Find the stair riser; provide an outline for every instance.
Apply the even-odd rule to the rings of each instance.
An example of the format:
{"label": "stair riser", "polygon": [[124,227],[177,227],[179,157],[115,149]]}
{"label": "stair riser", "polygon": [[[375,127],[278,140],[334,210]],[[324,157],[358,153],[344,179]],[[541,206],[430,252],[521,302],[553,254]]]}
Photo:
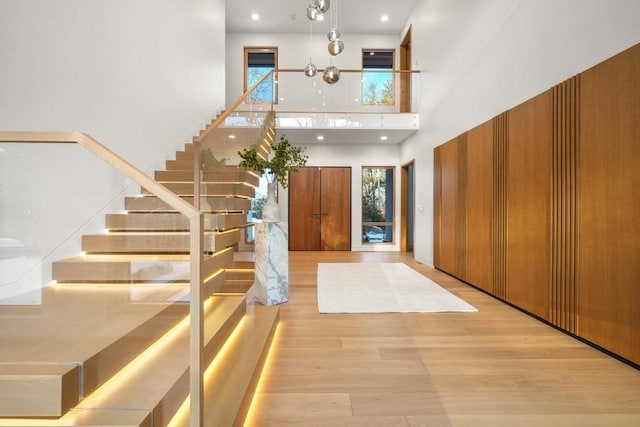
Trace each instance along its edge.
{"label": "stair riser", "polygon": [[[176,262],[159,261],[131,262],[92,260],[88,256],[85,262],[68,262],[62,261],[53,263],[52,276],[59,283],[97,283],[101,282],[112,283],[149,283],[186,282],[190,281],[190,261]],[[211,257],[205,257],[203,265],[203,276],[207,277],[233,262],[233,250],[219,251]]]}
{"label": "stair riser", "polygon": [[[183,402],[189,396],[189,370],[186,369],[172,388],[167,393],[154,409],[153,414],[153,426],[167,426]],[[217,332],[216,336],[207,343],[204,350],[204,366],[209,365],[215,356],[216,356],[231,334],[241,321],[246,312],[246,306],[239,306],[237,310],[231,314],[221,329]],[[207,325],[205,320],[205,330],[212,328],[212,325]],[[207,338],[205,335],[205,342],[207,342]]]}
{"label": "stair riser", "polygon": [[[180,214],[166,213],[130,213],[126,214],[106,214],[106,228],[112,231],[121,231],[125,230],[134,231],[150,231],[154,230],[175,231],[184,231],[189,230],[189,220]],[[218,231],[245,226],[247,222],[245,214],[204,214],[204,226],[206,231]]]}
{"label": "stair riser", "polygon": [[[153,425],[166,426],[189,394],[189,363],[190,343],[189,328],[180,328],[180,332],[161,343],[154,357],[140,361],[132,360],[132,364],[127,367],[127,375],[121,379],[122,384],[113,384],[117,389],[117,393],[112,392],[107,382],[104,396],[90,396],[80,402],[75,411],[93,411],[97,414],[106,409],[110,409],[115,413],[127,414],[132,411],[152,412]],[[205,311],[204,324],[204,341],[203,362],[208,365],[218,353],[246,314],[246,300],[242,297],[214,297],[213,302]],[[187,308],[189,304],[180,304]]]}
{"label": "stair riser", "polygon": [[[205,212],[234,212],[247,211],[250,209],[251,203],[249,199],[230,197],[209,197],[201,197],[201,209]],[[129,197],[125,199],[125,209],[130,212],[140,211],[141,212],[150,212],[159,211],[176,212],[169,205],[156,197],[139,197],[131,198]],[[193,205],[193,197],[183,197],[184,200]]]}
{"label": "stair riser", "polygon": [[[165,169],[170,171],[179,170],[184,170],[193,171],[193,160],[190,156],[188,157],[185,156],[175,160],[167,160],[165,163]],[[232,165],[237,165],[241,160],[236,151],[228,151],[230,152],[220,153],[221,156],[230,160],[225,164]]]}
{"label": "stair riser", "polygon": [[[253,173],[242,171],[217,171],[211,172],[204,172],[201,182],[236,183],[244,183],[249,185],[258,186],[259,184],[259,176]],[[193,183],[193,171],[183,170],[169,170],[167,171],[156,171],[154,176],[157,181],[162,182],[188,182]]]}
{"label": "stair riser", "polygon": [[253,281],[255,277],[255,270],[231,270],[227,269],[226,272],[227,281]]}
{"label": "stair riser", "polygon": [[[155,233],[121,234],[112,233],[104,235],[82,235],[82,250],[87,253],[188,253],[190,249],[190,236],[185,233],[176,234],[172,233],[162,234]],[[240,242],[240,230],[236,229],[227,232],[215,233],[206,233],[204,239],[204,246],[205,252],[213,253],[221,249],[232,246]]]}
{"label": "stair riser", "polygon": [[[225,197],[240,197],[255,198],[255,188],[252,186],[242,184],[230,183],[205,183],[200,185],[200,194],[204,196]],[[194,188],[193,183],[175,182],[164,182],[163,185],[176,194],[180,196],[193,196],[194,192]],[[141,191],[143,195],[149,195],[152,193],[142,187]]]}

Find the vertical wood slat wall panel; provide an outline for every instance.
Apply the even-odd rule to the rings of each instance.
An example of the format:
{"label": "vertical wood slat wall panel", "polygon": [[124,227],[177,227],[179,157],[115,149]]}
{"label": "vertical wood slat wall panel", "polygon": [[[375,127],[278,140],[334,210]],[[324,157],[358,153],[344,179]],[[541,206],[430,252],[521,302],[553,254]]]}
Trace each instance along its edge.
{"label": "vertical wood slat wall panel", "polygon": [[550,236],[549,229],[552,157],[552,121],[553,102],[552,91],[549,90],[509,110],[507,164],[507,194],[506,257],[508,265],[506,274],[507,288],[507,301],[546,320],[550,320],[550,254]]}
{"label": "vertical wood slat wall panel", "polygon": [[[551,89],[547,117],[549,129],[540,129],[540,133],[548,133],[548,153],[548,157],[546,190],[532,192],[535,198],[546,192],[545,201],[532,201],[529,209],[539,209],[548,216],[544,227],[536,227],[537,253],[546,252],[542,265],[531,265],[547,274],[539,290],[547,292],[547,313],[540,316],[555,325],[636,364],[640,364],[640,223],[640,118],[640,43],[606,61]],[[484,185],[490,188],[487,199],[476,198],[477,162],[483,162],[483,150],[474,145],[487,138],[477,137],[473,129],[465,134],[465,153],[458,153],[459,137],[436,148],[435,160],[436,200],[436,267],[455,276],[459,275],[457,253],[461,235],[465,236],[465,281],[537,315],[526,303],[509,301],[509,296],[526,290],[527,285],[515,290],[516,271],[511,271],[514,252],[508,247],[520,238],[527,241],[517,217],[523,213],[514,214],[516,196],[508,190],[518,191],[509,172],[510,137],[514,141],[519,137],[509,128],[522,125],[516,107],[486,122],[492,127],[491,172]],[[473,264],[481,235],[476,228],[482,224],[477,208],[483,204],[480,200],[491,200],[489,268],[482,270],[481,263]],[[545,183],[542,172],[536,175],[536,184],[526,183],[525,188],[534,188]],[[492,279],[490,286],[483,286],[477,279],[488,272]],[[531,132],[530,144],[537,149],[536,132]],[[520,197],[517,203],[520,210],[528,200]],[[463,194],[467,196],[463,211],[459,210]],[[458,180],[464,183],[464,194],[459,193]],[[540,157],[530,160],[535,164],[540,163]]]}
{"label": "vertical wood slat wall panel", "polygon": [[441,161],[441,150],[439,146],[434,149],[434,186],[433,190],[434,196],[434,266],[437,268],[441,268],[440,259],[440,252],[442,244],[440,233],[442,211],[441,192],[442,194],[441,181],[442,166]]}
{"label": "vertical wood slat wall panel", "polygon": [[467,183],[468,179],[467,170],[467,133],[458,136],[458,184],[457,205],[458,211],[456,227],[456,239],[457,261],[458,269],[457,274],[459,278],[466,280],[466,216],[467,194]]}
{"label": "vertical wood slat wall panel", "polygon": [[640,48],[639,44],[582,73],[580,77],[580,120],[578,162],[578,305],[578,330],[580,336],[640,365],[640,125]]}
{"label": "vertical wood slat wall panel", "polygon": [[441,208],[440,215],[440,226],[439,230],[440,234],[439,263],[438,267],[454,276],[459,277],[459,263],[458,240],[459,208],[458,203],[459,181],[458,140],[457,138],[441,146],[440,153],[440,187],[441,195],[440,204]]}
{"label": "vertical wood slat wall panel", "polygon": [[467,132],[467,139],[466,150],[467,154],[466,169],[467,176],[466,195],[466,257],[465,280],[490,293],[493,291],[493,257],[491,232],[492,228],[493,186],[493,124],[490,120]]}
{"label": "vertical wood slat wall panel", "polygon": [[493,270],[493,293],[497,298],[506,299],[507,295],[507,283],[506,278],[507,266],[506,251],[507,237],[506,220],[507,210],[506,189],[507,185],[508,149],[508,111],[501,114],[493,119],[493,142],[494,160],[493,185],[492,246]]}
{"label": "vertical wood slat wall panel", "polygon": [[577,155],[579,131],[578,127],[579,123],[578,109],[579,103],[579,75],[553,87],[553,143],[551,241],[551,272],[550,276],[551,286],[551,322],[556,325],[572,333],[578,333],[577,328],[576,252],[577,248]]}

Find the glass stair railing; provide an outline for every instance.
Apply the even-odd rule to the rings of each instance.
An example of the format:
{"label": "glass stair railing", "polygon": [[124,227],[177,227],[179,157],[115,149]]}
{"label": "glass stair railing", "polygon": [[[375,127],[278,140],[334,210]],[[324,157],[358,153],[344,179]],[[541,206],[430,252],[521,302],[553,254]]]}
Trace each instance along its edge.
{"label": "glass stair railing", "polygon": [[[91,138],[81,133],[0,132],[0,195],[0,408],[0,425],[72,426],[77,425],[228,425],[244,417],[251,388],[275,332],[279,309],[247,304],[245,293],[253,281],[251,223],[247,216],[259,177],[254,172],[237,169],[237,150],[263,144],[265,155],[275,132],[272,108],[262,105],[251,118],[252,125],[234,129],[235,141],[224,121],[241,105],[250,108],[249,91],[172,159],[150,177]],[[231,387],[246,390],[244,399],[222,391]],[[94,212],[96,204],[105,208]],[[224,375],[214,374],[222,368]]]}

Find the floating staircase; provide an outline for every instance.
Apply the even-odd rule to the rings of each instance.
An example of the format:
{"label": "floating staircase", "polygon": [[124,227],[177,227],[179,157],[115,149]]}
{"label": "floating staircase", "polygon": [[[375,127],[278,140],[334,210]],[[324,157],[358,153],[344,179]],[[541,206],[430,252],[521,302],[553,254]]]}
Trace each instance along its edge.
{"label": "floating staircase", "polygon": [[[139,197],[127,197],[124,202],[126,213],[107,214],[105,218],[106,233],[81,236],[84,255],[54,262],[51,271],[56,284],[41,289],[42,304],[36,306],[0,306],[0,426],[145,426],[188,425],[189,362],[190,358],[189,323],[190,238],[188,220],[142,187]],[[246,217],[258,180],[257,175],[225,165],[203,175],[201,205],[205,222],[203,272],[204,302],[204,359],[208,368],[205,377],[205,426],[241,426],[258,377],[277,325],[279,313],[277,308],[248,304],[246,294],[255,279],[250,252],[243,251]],[[166,170],[155,172],[155,179],[189,202],[193,204],[193,146],[189,144],[166,164]]]}

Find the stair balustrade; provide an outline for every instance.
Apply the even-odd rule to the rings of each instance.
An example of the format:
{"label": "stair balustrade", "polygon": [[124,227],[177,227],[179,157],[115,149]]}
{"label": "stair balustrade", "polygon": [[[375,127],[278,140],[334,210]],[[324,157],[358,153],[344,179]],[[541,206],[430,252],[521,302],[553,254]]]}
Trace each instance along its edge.
{"label": "stair balustrade", "polygon": [[[278,308],[248,305],[246,293],[253,282],[251,223],[247,217],[259,178],[255,172],[238,169],[237,151],[258,143],[266,154],[275,135],[273,110],[270,105],[250,106],[250,92],[272,76],[268,75],[216,119],[151,177],[86,134],[77,132],[0,132],[0,425],[74,426],[79,425],[235,425],[242,423],[259,373],[277,325]],[[249,108],[250,113],[237,114],[236,107]],[[221,390],[236,390],[231,396]]]}

